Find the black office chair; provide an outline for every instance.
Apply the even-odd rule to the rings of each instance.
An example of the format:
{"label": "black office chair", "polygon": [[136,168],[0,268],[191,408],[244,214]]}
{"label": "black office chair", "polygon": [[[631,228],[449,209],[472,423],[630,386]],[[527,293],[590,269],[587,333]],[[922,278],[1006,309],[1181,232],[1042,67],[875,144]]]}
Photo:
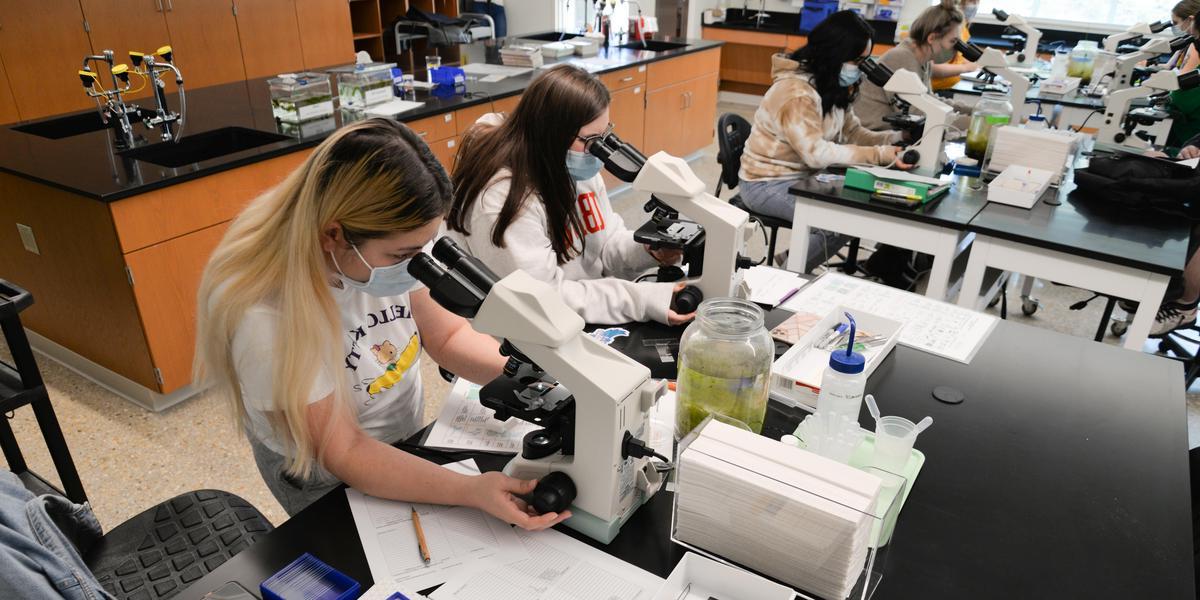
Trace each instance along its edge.
{"label": "black office chair", "polygon": [[250,503],[231,493],[214,490],[200,490],[183,494],[155,506],[127,520],[105,534],[93,547],[86,549],[84,560],[103,587],[117,598],[131,600],[153,600],[170,598],[264,536],[273,529],[269,521]]}
{"label": "black office chair", "polygon": [[[738,187],[740,163],[745,144],[751,132],[751,125],[746,119],[734,113],[724,113],[718,120],[718,151],[717,160],[721,167],[721,174],[714,195],[719,196],[723,185],[731,189]],[[738,194],[729,199],[730,204],[748,213],[753,221],[758,223],[769,231],[769,236],[766,265],[773,264],[779,229],[791,229],[791,221],[756,212],[747,207]]]}

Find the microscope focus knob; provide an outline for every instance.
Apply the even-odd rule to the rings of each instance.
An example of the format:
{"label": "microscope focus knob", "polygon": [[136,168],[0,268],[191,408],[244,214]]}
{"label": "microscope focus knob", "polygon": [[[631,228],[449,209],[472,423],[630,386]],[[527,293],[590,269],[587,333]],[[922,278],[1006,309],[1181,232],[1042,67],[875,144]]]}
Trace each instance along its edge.
{"label": "microscope focus knob", "polygon": [[901,160],[905,163],[911,165],[915,165],[919,163],[921,159],[921,155],[916,149],[910,149],[905,151],[901,157]]}
{"label": "microscope focus knob", "polygon": [[553,472],[540,479],[529,499],[530,503],[539,514],[552,513],[561,513],[569,507],[577,495],[577,490],[575,485],[568,475],[562,472]]}
{"label": "microscope focus knob", "polygon": [[703,299],[703,294],[700,289],[692,285],[688,285],[676,293],[671,304],[671,309],[682,315],[689,314],[695,312]]}

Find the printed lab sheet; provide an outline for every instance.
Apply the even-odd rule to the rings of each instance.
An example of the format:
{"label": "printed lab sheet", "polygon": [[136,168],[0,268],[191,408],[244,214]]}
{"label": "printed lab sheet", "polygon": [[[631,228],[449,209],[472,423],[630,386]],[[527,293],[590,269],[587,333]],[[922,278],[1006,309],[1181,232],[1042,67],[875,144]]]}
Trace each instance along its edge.
{"label": "printed lab sheet", "polygon": [[492,568],[457,575],[431,595],[432,600],[651,600],[664,582],[661,578],[554,530],[531,532],[517,530],[517,536],[530,555],[527,559]]}
{"label": "printed lab sheet", "polygon": [[481,405],[479,401],[480,386],[459,378],[444,401],[441,411],[424,444],[429,447],[481,451],[500,453],[516,453],[521,451],[524,436],[539,426],[513,417],[504,422],[494,419],[494,411]]}
{"label": "printed lab sheet", "polygon": [[826,273],[805,287],[782,305],[785,310],[823,315],[841,306],[862,311],[905,324],[897,343],[962,363],[968,364],[998,322],[996,317],[879,284],[837,273]]}
{"label": "printed lab sheet", "polygon": [[[510,525],[474,508],[406,503],[372,497],[347,487],[346,494],[374,581],[390,581],[409,589],[422,589],[436,585],[465,570],[483,569],[526,558],[528,554]],[[416,507],[432,561],[427,566],[422,560],[411,516],[411,508]],[[461,473],[473,475],[479,473],[477,466],[470,460],[444,466]]]}

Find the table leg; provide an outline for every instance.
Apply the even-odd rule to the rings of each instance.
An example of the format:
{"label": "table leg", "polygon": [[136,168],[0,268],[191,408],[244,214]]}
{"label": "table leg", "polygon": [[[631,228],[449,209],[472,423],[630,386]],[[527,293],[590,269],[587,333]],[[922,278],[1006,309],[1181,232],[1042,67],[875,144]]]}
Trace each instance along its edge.
{"label": "table leg", "polygon": [[1139,307],[1127,332],[1123,346],[1128,349],[1141,351],[1147,339],[1159,306],[1162,302],[1168,286],[1169,278],[1163,275],[1153,274],[1149,279],[1139,299]]}
{"label": "table leg", "polygon": [[807,259],[810,233],[808,221],[806,217],[806,205],[802,197],[793,196],[795,204],[790,245],[787,264],[787,270],[798,273],[807,273]]}
{"label": "table leg", "polygon": [[936,244],[937,251],[933,253],[933,263],[929,274],[925,296],[939,300],[945,300],[949,289],[951,269],[958,247],[958,233],[941,234],[942,240]]}
{"label": "table leg", "polygon": [[973,243],[957,304],[961,307],[977,310],[980,299],[980,290],[982,286],[987,265],[987,261],[991,246],[990,241],[978,235]]}

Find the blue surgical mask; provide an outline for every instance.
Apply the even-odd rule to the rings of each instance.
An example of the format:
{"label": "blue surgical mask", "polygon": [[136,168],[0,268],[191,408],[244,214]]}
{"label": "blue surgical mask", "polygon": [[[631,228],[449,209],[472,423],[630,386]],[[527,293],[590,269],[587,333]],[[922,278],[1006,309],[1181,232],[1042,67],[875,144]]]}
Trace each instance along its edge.
{"label": "blue surgical mask", "polygon": [[978,13],[978,5],[971,5],[963,8],[963,12],[965,17],[968,22],[970,22],[974,20]]}
{"label": "blue surgical mask", "polygon": [[597,175],[603,167],[603,162],[598,158],[586,152],[581,152],[568,150],[566,161],[566,166],[569,173],[575,181],[585,181],[590,179]]}
{"label": "blue surgical mask", "polygon": [[852,86],[859,82],[861,78],[861,72],[858,66],[854,64],[843,64],[839,76],[839,82],[841,86],[847,88]]}
{"label": "blue surgical mask", "polygon": [[343,281],[349,286],[376,297],[387,297],[400,295],[409,291],[417,285],[417,279],[408,272],[409,259],[388,267],[373,267],[365,259],[357,247],[351,245],[359,259],[370,269],[370,276],[366,282],[356,281],[345,275],[332,252],[330,254]]}

